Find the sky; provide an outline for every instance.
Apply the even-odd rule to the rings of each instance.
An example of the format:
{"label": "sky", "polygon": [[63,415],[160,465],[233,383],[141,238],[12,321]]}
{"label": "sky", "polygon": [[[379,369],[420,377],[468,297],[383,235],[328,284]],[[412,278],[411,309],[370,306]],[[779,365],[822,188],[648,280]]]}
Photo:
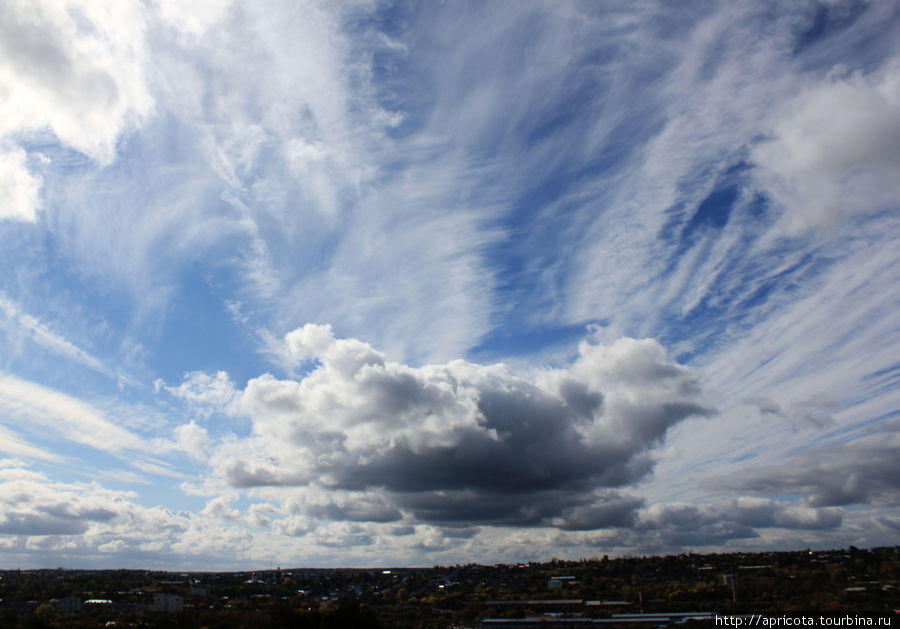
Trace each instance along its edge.
{"label": "sky", "polygon": [[418,566],[693,552],[720,552],[894,545],[900,537],[900,5],[892,1],[481,2],[78,0],[6,0],[0,14],[0,566],[228,570],[299,566]]}

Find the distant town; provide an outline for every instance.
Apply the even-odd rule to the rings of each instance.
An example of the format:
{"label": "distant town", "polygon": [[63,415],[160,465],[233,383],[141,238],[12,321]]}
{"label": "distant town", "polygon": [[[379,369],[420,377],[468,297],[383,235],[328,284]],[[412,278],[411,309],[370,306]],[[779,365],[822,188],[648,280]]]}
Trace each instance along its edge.
{"label": "distant town", "polygon": [[712,624],[716,615],[787,614],[795,613],[876,614],[892,619],[900,604],[900,547],[850,549],[756,553],[696,554],[615,558],[604,557],[486,566],[474,564],[418,568],[326,569],[282,568],[241,572],[165,572],[149,570],[76,570],[63,568],[32,570],[0,570],[0,628],[61,627],[249,628],[270,627],[323,628],[445,628],[670,625]]}

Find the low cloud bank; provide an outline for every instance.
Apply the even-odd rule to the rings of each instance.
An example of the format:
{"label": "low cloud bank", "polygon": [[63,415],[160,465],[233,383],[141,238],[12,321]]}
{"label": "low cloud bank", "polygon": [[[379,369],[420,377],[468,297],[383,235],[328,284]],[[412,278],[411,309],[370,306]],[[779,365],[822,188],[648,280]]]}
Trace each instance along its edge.
{"label": "low cloud bank", "polygon": [[[577,359],[567,368],[540,371],[530,376],[518,374],[504,364],[480,365],[460,360],[417,368],[388,361],[383,354],[357,339],[335,339],[329,326],[308,324],[285,336],[287,345],[298,361],[317,361],[315,367],[301,380],[280,380],[268,374],[250,381],[241,395],[240,409],[252,419],[253,436],[219,450],[212,464],[232,488],[304,487],[336,492],[374,492],[383,508],[371,510],[376,521],[408,514],[418,521],[459,527],[480,524],[525,526],[551,524],[568,530],[620,525],[631,521],[643,501],[616,489],[632,485],[647,475],[654,465],[649,454],[670,428],[690,416],[711,414],[702,401],[694,373],[675,362],[656,340],[623,338],[609,345],[581,342]],[[370,509],[333,509],[327,513],[369,513]]]}

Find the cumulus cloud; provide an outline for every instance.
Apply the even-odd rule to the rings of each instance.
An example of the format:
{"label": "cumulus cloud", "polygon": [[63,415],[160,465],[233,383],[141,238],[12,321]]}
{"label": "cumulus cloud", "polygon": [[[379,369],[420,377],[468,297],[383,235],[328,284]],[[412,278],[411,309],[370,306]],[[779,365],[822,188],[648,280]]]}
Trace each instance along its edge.
{"label": "cumulus cloud", "polygon": [[838,68],[824,82],[808,86],[773,115],[769,123],[769,139],[755,147],[752,156],[759,169],[758,177],[768,192],[778,201],[789,209],[795,230],[811,228],[832,228],[841,220],[858,213],[896,207],[900,192],[900,86],[898,66],[894,63],[871,76],[859,72],[847,73]]}
{"label": "cumulus cloud", "polygon": [[401,512],[378,495],[355,495],[351,494],[347,496],[338,496],[336,500],[332,500],[322,504],[308,504],[301,507],[304,512],[319,519],[337,521],[382,522],[395,522],[402,518]]}
{"label": "cumulus cloud", "polygon": [[656,341],[623,338],[607,346],[583,341],[576,361],[565,369],[543,370],[533,378],[518,374],[504,364],[480,365],[460,360],[417,368],[389,361],[378,351],[358,339],[336,339],[328,326],[308,324],[286,335],[287,347],[299,359],[318,362],[302,380],[279,380],[268,374],[248,382],[239,405],[253,422],[253,437],[223,444],[211,458],[216,471],[234,487],[301,486],[343,492],[372,492],[363,500],[310,507],[307,512],[330,519],[392,521],[407,512],[422,521],[464,526],[481,523],[536,525],[552,521],[569,528],[627,523],[641,500],[607,489],[634,484],[653,468],[648,452],[662,441],[668,429],[687,417],[711,413],[702,402],[694,373],[673,361]]}
{"label": "cumulus cloud", "polygon": [[270,527],[272,524],[272,516],[280,512],[280,508],[268,503],[254,503],[248,509],[247,521],[253,526],[260,527]]}
{"label": "cumulus cloud", "polygon": [[130,492],[112,492],[93,486],[50,482],[44,475],[31,472],[20,466],[0,468],[0,535],[34,536],[62,536],[83,534],[95,523],[107,524],[116,518],[134,495]]}
{"label": "cumulus cloud", "polygon": [[144,78],[144,43],[145,17],[141,3],[131,0],[112,3],[99,3],[71,0],[63,2],[14,0],[0,5],[0,90],[5,95],[0,101],[0,137],[24,132],[50,130],[64,143],[101,162],[110,162],[115,152],[115,143],[122,130],[148,113],[153,105]]}
{"label": "cumulus cloud", "polygon": [[[20,461],[0,459],[0,553],[9,558],[24,556],[64,558],[68,561],[115,561],[115,565],[156,563],[171,568],[174,555],[182,565],[214,566],[222,557],[252,559],[261,556],[291,557],[300,560],[348,561],[362,547],[370,564],[373,556],[397,563],[427,554],[436,558],[470,557],[493,561],[524,557],[523,548],[540,555],[568,547],[647,548],[668,549],[739,542],[774,535],[799,535],[813,529],[828,534],[842,526],[844,510],[747,497],[711,505],[668,503],[642,508],[640,498],[616,489],[597,489],[592,497],[597,503],[565,508],[561,516],[538,527],[515,530],[496,526],[481,513],[472,523],[395,521],[391,497],[372,492],[339,492],[300,488],[290,490],[291,499],[256,502],[239,508],[237,492],[228,491],[211,499],[198,514],[140,505],[134,492],[109,490],[96,483],[55,482],[43,474],[26,469]],[[894,522],[882,517],[879,525],[889,530]],[[96,553],[112,558],[101,560]]]}
{"label": "cumulus cloud", "polygon": [[212,557],[234,547],[235,537],[213,523],[183,512],[175,512],[164,507],[149,507],[138,504],[135,492],[106,489],[96,482],[87,483],[54,481],[44,474],[32,471],[18,461],[0,461],[0,545],[6,558],[25,556],[39,557],[46,552],[45,562],[65,557],[75,561],[92,562],[98,552],[116,556],[117,566],[125,565],[129,557],[153,558],[156,551],[166,555],[163,563],[170,563],[173,549],[187,556],[208,552]]}
{"label": "cumulus cloud", "polygon": [[591,504],[575,507],[565,511],[563,517],[555,518],[550,522],[555,526],[565,530],[587,530],[624,527],[629,527],[635,524],[639,508],[643,506],[644,502],[642,498],[612,490],[605,490],[597,494]]}
{"label": "cumulus cloud", "polygon": [[297,516],[295,515],[277,520],[273,525],[273,530],[278,533],[290,537],[303,537],[315,528],[315,524],[312,519],[304,516]]}
{"label": "cumulus cloud", "polygon": [[201,512],[202,515],[234,521],[240,517],[240,512],[230,507],[231,500],[227,497],[219,496],[209,501],[205,506]]}
{"label": "cumulus cloud", "polygon": [[190,372],[185,375],[181,384],[177,386],[166,386],[161,379],[154,383],[157,391],[162,388],[175,397],[185,401],[201,415],[208,418],[213,412],[220,412],[226,414],[236,413],[239,394],[225,371],[219,371],[212,375],[202,372]]}
{"label": "cumulus cloud", "polygon": [[175,432],[175,444],[179,450],[182,450],[195,459],[200,460],[205,459],[205,452],[209,442],[209,437],[207,431],[193,422],[176,427]]}

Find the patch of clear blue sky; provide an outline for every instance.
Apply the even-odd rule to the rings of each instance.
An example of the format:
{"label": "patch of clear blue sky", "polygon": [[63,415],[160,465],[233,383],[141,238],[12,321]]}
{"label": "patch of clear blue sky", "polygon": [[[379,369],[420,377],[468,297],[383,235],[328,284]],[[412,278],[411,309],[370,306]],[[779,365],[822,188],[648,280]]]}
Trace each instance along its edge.
{"label": "patch of clear blue sky", "polygon": [[524,356],[564,347],[573,347],[586,335],[586,324],[555,326],[545,325],[532,328],[525,327],[517,320],[515,325],[501,322],[494,326],[491,332],[481,340],[480,344],[468,352],[470,360],[487,363],[506,358]]}
{"label": "patch of clear blue sky", "polygon": [[158,376],[170,384],[179,384],[184,373],[192,371],[212,372],[226,370],[234,382],[242,384],[268,369],[256,351],[260,339],[250,335],[245,327],[237,323],[225,305],[225,301],[233,301],[235,297],[230,287],[234,281],[233,274],[224,271],[215,271],[202,264],[194,264],[180,275],[177,292],[170,298],[163,328],[149,358],[149,365]]}

